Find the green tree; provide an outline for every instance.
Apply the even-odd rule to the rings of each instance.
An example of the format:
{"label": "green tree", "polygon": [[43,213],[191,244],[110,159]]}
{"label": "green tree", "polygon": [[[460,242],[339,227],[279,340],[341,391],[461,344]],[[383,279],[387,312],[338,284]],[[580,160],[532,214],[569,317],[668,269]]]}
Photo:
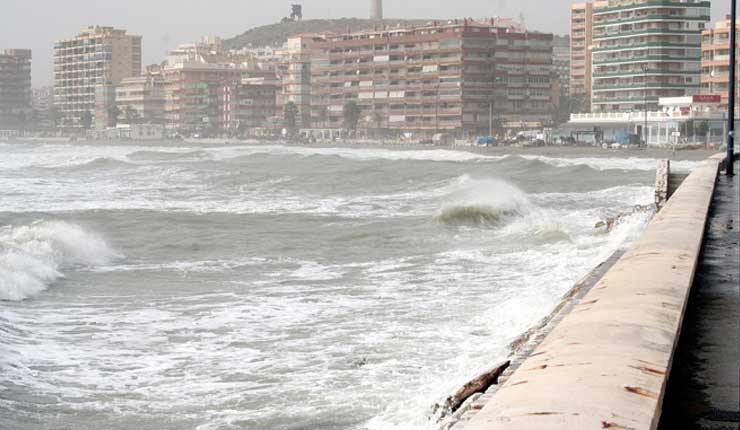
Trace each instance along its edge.
{"label": "green tree", "polygon": [[126,121],[126,123],[131,124],[137,123],[140,118],[138,111],[131,106],[126,106],[123,110],[123,114]]}
{"label": "green tree", "polygon": [[707,135],[710,127],[708,121],[704,120],[704,121],[699,122],[696,127],[696,135],[704,139]]}
{"label": "green tree", "polygon": [[299,111],[295,103],[291,101],[286,104],[284,108],[284,117],[285,127],[287,130],[289,136],[294,136],[297,132],[297,119]]}
{"label": "green tree", "polygon": [[82,124],[83,129],[88,130],[92,127],[93,121],[93,116],[91,112],[89,111],[84,111],[81,116],[80,120],[81,126]]}
{"label": "green tree", "polygon": [[325,128],[328,120],[329,115],[328,114],[328,110],[327,106],[320,106],[318,110],[318,118],[323,127]]}
{"label": "green tree", "polygon": [[360,118],[361,112],[360,108],[355,101],[348,101],[343,107],[343,115],[344,125],[345,129],[352,131],[356,130],[358,123]]}
{"label": "green tree", "polygon": [[121,114],[122,113],[120,109],[117,105],[114,104],[109,107],[108,112],[108,126],[111,127],[116,127],[118,122],[118,119]]}

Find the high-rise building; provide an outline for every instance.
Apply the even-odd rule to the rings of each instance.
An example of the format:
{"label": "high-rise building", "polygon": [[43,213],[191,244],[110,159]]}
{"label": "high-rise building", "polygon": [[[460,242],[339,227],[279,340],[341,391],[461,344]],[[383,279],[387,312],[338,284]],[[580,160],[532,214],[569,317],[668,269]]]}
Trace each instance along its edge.
{"label": "high-rise building", "polygon": [[18,129],[25,128],[26,124],[30,119],[31,107],[31,50],[23,49],[0,49],[0,128],[9,128]]}
{"label": "high-rise building", "polygon": [[[728,19],[716,23],[714,28],[704,30],[702,44],[702,66],[701,85],[703,94],[717,94],[721,96],[721,108],[727,110],[729,88],[730,54],[730,36],[731,22],[728,16]],[[736,79],[736,94],[740,96],[740,82]],[[740,55],[740,41],[736,41],[736,54]],[[740,76],[740,68],[736,62],[736,76]],[[735,28],[740,30],[740,24]]]}
{"label": "high-rise building", "polygon": [[97,128],[105,128],[111,120],[108,116],[115,98],[114,86],[120,83],[123,78],[140,75],[142,65],[141,56],[142,36],[128,35],[126,31],[109,27],[92,26],[82,30],[76,37],[56,41],[54,47],[54,103],[62,128],[78,128],[88,126],[87,121],[94,122]]}
{"label": "high-rise building", "polygon": [[699,93],[701,73],[701,34],[710,18],[710,2],[697,0],[604,0],[595,4],[593,15],[593,84],[591,102],[593,112],[605,112],[657,110],[659,98],[694,95]]}
{"label": "high-rise building", "polygon": [[503,26],[497,21],[453,20],[422,26],[330,36],[313,57],[311,68],[312,115],[328,128],[342,128],[343,106],[353,100],[361,110],[361,128],[381,128],[432,134],[438,132],[474,135],[487,134],[490,126],[494,131],[539,128],[552,121],[553,34],[529,32],[520,27]]}
{"label": "high-rise building", "polygon": [[553,40],[553,70],[554,74],[553,85],[553,103],[556,107],[560,107],[560,100],[565,96],[569,95],[570,91],[570,72],[571,74],[570,61],[571,56],[570,47],[570,41],[568,36],[556,36]]}
{"label": "high-rise building", "polygon": [[570,78],[569,91],[571,95],[583,95],[590,96],[591,92],[592,78],[592,58],[590,49],[592,44],[593,3],[589,2],[571,5],[570,62]]}
{"label": "high-rise building", "polygon": [[295,104],[298,110],[297,122],[298,127],[306,128],[311,127],[311,113],[312,93],[311,82],[312,78],[311,67],[312,61],[326,43],[325,35],[305,34],[289,38],[284,48],[280,53],[282,60],[282,90],[279,101],[282,106],[291,102]]}

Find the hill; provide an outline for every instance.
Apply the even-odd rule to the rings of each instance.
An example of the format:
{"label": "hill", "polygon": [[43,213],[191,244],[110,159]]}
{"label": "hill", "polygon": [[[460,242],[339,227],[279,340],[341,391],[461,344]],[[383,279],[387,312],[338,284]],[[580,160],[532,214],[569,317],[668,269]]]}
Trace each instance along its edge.
{"label": "hill", "polygon": [[[277,47],[281,46],[289,37],[305,33],[335,32],[339,34],[364,30],[370,30],[381,24],[377,21],[367,19],[347,18],[342,19],[320,20],[321,19],[284,22],[253,28],[233,38],[224,40],[225,47],[231,49],[238,49],[246,47],[264,47],[268,46]],[[415,20],[395,19],[384,19],[382,24],[389,27],[416,25],[424,24],[431,21],[422,19]]]}

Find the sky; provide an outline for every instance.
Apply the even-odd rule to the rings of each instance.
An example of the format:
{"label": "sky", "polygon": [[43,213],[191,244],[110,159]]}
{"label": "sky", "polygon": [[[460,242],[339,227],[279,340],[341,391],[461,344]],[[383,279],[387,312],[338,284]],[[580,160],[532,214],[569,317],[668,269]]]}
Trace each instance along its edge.
{"label": "sky", "polygon": [[[52,48],[54,40],[75,36],[81,29],[89,25],[113,26],[143,37],[143,60],[145,64],[161,63],[169,49],[180,43],[190,43],[200,40],[202,36],[211,35],[227,38],[241,33],[252,27],[274,23],[289,14],[290,3],[303,4],[304,19],[353,17],[366,18],[369,13],[369,0],[46,0],[0,0],[0,48],[24,48],[33,50],[32,77],[34,87],[52,84]],[[469,17],[478,18],[497,16],[517,18],[522,14],[529,29],[567,35],[569,23],[569,5],[577,1],[566,0],[384,0],[384,15],[388,18],[438,18],[443,19]],[[712,18],[717,21],[729,12],[730,0],[712,0]]]}

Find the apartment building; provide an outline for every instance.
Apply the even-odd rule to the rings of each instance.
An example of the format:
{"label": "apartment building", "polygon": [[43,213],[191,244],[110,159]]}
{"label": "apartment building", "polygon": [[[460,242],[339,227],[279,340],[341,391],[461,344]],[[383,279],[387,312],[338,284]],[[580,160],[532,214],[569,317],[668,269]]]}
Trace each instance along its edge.
{"label": "apartment building", "polygon": [[571,56],[570,49],[570,41],[568,36],[555,36],[553,40],[553,71],[554,75],[553,84],[553,104],[556,108],[560,106],[560,100],[564,97],[570,95],[570,76],[571,72],[570,63]]}
{"label": "apartment building", "polygon": [[705,24],[710,18],[710,2],[695,0],[606,0],[595,3],[593,15],[593,82],[591,102],[593,112],[620,112],[640,110],[657,110],[660,97],[678,97],[698,94],[700,89],[701,69],[701,39]]}
{"label": "apartment building", "polygon": [[31,90],[33,117],[34,121],[39,128],[49,129],[54,127],[53,120],[53,87],[49,86],[34,88]]}
{"label": "apartment building", "polygon": [[220,105],[223,129],[235,132],[243,133],[250,129],[261,128],[270,128],[274,125],[279,114],[277,106],[277,98],[281,88],[281,82],[274,76],[269,77],[250,77],[223,86],[222,100]]}
{"label": "apartment building", "polygon": [[162,69],[164,80],[165,101],[164,110],[165,123],[168,129],[186,133],[190,133],[201,130],[218,128],[220,123],[219,105],[225,84],[240,81],[244,75],[254,68],[251,55],[237,54],[225,50],[219,39],[207,39],[199,43],[180,45],[170,53]]}
{"label": "apartment building", "polygon": [[591,52],[593,24],[593,2],[575,4],[571,6],[570,62],[570,84],[569,91],[571,95],[585,95],[590,97],[592,84],[592,57]]}
{"label": "apartment building", "polygon": [[[701,90],[703,94],[716,94],[721,96],[721,103],[719,108],[723,110],[727,109],[729,89],[730,53],[730,35],[731,23],[729,17],[726,20],[716,23],[714,28],[704,30],[702,34],[702,61]],[[736,41],[736,54],[740,54],[740,41]],[[740,95],[740,85],[736,80],[736,94]],[[736,76],[740,76],[740,68],[736,63]],[[740,24],[736,27],[740,30]]]}
{"label": "apartment building", "polygon": [[126,31],[109,27],[92,26],[84,29],[75,37],[56,41],[54,45],[54,103],[62,128],[83,128],[86,117],[94,116],[96,128],[105,128],[110,122],[109,114],[111,106],[115,99],[114,87],[125,78],[140,75],[142,66],[141,53],[141,36],[127,35]]}
{"label": "apartment building", "polygon": [[361,110],[361,126],[424,133],[451,132],[470,135],[487,134],[490,128],[515,130],[529,128],[540,128],[552,121],[553,35],[524,31],[522,27],[504,26],[497,21],[454,20],[425,26],[365,32],[327,37],[326,44],[320,46],[311,64],[312,117],[329,128],[341,128],[343,121],[343,106],[350,101],[356,102]]}
{"label": "apartment building", "polygon": [[122,79],[115,91],[115,102],[118,112],[118,122],[130,124],[136,123],[151,124],[164,124],[165,98],[165,79],[159,71],[150,71],[141,76]]}
{"label": "apartment building", "polygon": [[310,34],[305,34],[289,38],[283,50],[279,52],[282,64],[279,69],[282,82],[282,89],[279,102],[283,106],[291,102],[295,104],[298,110],[297,121],[298,127],[305,128],[311,127],[312,77],[311,68],[312,60],[326,45],[328,35]]}
{"label": "apartment building", "polygon": [[31,65],[32,51],[25,49],[0,49],[0,128],[25,128],[26,122],[30,119],[31,107]]}

